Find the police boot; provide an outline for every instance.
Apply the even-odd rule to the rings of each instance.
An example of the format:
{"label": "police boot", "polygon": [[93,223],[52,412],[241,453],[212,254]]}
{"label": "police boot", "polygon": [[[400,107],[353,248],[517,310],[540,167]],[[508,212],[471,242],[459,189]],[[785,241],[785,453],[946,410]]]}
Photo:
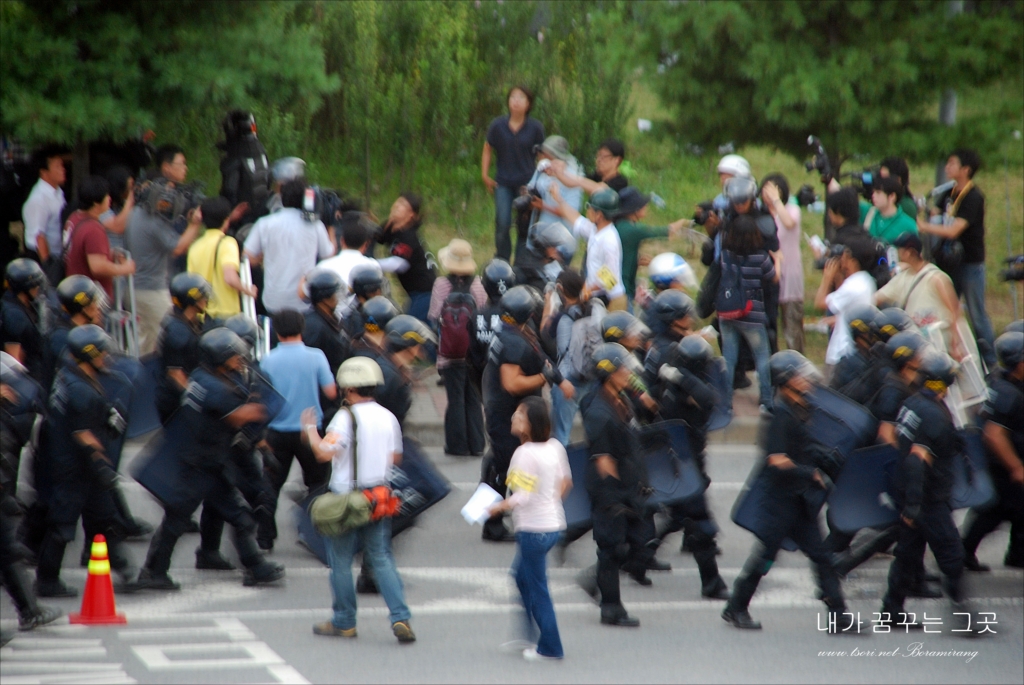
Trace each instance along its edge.
{"label": "police boot", "polygon": [[124,536],[129,539],[146,537],[154,532],[154,527],[148,523],[134,517],[131,512],[123,492],[120,486],[111,489],[111,495],[116,508],[122,520],[124,527]]}
{"label": "police boot", "polygon": [[219,554],[224,526],[224,521],[221,517],[217,515],[212,507],[204,507],[200,517],[200,548],[196,548],[198,565],[198,554],[200,549],[204,549],[212,553]]}
{"label": "police boot", "polygon": [[180,590],[180,585],[171,579],[167,572],[169,568],[176,538],[172,540],[165,530],[166,520],[157,530],[150,542],[145,566],[139,574],[137,582],[139,589],[148,589],[166,591],[173,591]]}
{"label": "police boot", "polygon": [[195,568],[201,570],[215,570],[230,571],[236,568],[230,561],[223,556],[219,550],[206,550],[201,546],[196,548],[195,553],[196,559]]}
{"label": "police boot", "polygon": [[733,591],[721,615],[724,620],[737,628],[751,630],[759,630],[762,626],[749,615],[748,609],[749,603],[761,579],[767,570],[765,562],[758,557],[752,557],[748,559],[734,585]]}
{"label": "police boot", "polygon": [[1024,521],[1018,520],[1011,524],[1008,547],[1004,559],[1004,565],[1009,567],[1018,568],[1024,568]]}
{"label": "police boot", "polygon": [[38,605],[30,584],[30,578],[25,568],[17,562],[4,565],[2,575],[4,584],[7,588],[18,612],[19,618],[19,629],[25,631],[51,622],[62,615],[62,610]]}
{"label": "police boot", "polygon": [[379,590],[376,583],[372,569],[364,557],[359,574],[356,580],[356,592],[360,594],[379,594]]}
{"label": "police boot", "polygon": [[701,596],[707,599],[726,600],[730,597],[727,583],[721,578],[717,563],[713,541],[709,539],[708,544],[694,551],[694,559],[697,564],[701,581]]}
{"label": "police boot", "polygon": [[516,537],[506,528],[503,516],[499,515],[488,519],[483,525],[482,539],[486,541],[497,542],[514,542]]}
{"label": "police boot", "polygon": [[251,566],[247,566],[243,579],[243,585],[249,587],[272,583],[283,578],[285,574],[285,569],[282,565],[262,559],[259,562]]}
{"label": "police boot", "polygon": [[844,614],[847,614],[847,606],[842,598],[836,599],[824,599],[828,614],[827,619],[828,635],[859,635],[859,627],[852,622],[846,625]]}
{"label": "police boot", "polygon": [[43,540],[39,553],[35,594],[39,597],[77,597],[79,591],[66,585],[60,580],[59,575],[67,542],[55,531],[49,530]]}
{"label": "police boot", "polygon": [[601,598],[600,592],[597,580],[597,565],[593,565],[584,569],[578,573],[575,580],[577,584],[596,604],[600,604]]}
{"label": "police boot", "polygon": [[910,614],[906,613],[902,605],[897,606],[891,602],[888,593],[883,597],[883,603],[879,613],[879,624],[888,626],[894,629],[898,628],[902,628],[907,631],[912,630],[921,630],[925,626],[916,620],[909,622]]}

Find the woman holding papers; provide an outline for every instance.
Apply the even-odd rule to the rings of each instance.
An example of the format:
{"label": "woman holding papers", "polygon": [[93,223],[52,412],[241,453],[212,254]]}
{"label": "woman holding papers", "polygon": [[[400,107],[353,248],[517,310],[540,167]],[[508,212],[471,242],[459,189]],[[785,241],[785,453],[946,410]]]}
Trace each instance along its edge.
{"label": "woman holding papers", "polygon": [[492,516],[511,510],[517,546],[517,554],[512,567],[525,612],[525,634],[530,642],[523,642],[525,659],[535,661],[563,658],[563,653],[546,574],[546,557],[566,527],[562,500],[572,486],[571,474],[565,449],[558,441],[551,438],[550,412],[546,400],[531,395],[521,402],[512,417],[512,433],[520,439],[522,445],[513,453],[506,481],[513,495],[490,508]]}

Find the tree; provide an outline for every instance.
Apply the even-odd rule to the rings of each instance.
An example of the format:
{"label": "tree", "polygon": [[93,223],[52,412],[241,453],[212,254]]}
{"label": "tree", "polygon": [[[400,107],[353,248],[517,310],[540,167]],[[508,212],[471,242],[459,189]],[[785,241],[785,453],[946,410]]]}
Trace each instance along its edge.
{"label": "tree", "polygon": [[307,120],[319,106],[323,95],[339,88],[339,79],[326,74],[320,37],[316,25],[294,22],[295,5],[285,2],[238,2],[187,0],[172,3],[141,0],[3,0],[0,11],[0,129],[26,143],[53,142],[78,146],[96,139],[123,141],[161,123],[173,130],[177,123],[197,115],[217,122],[228,108],[277,108]]}
{"label": "tree", "polygon": [[804,159],[808,154],[806,139],[811,133],[822,139],[831,155],[843,159],[857,152],[873,155],[902,154],[913,159],[932,158],[962,141],[984,149],[1005,132],[993,129],[993,122],[1020,119],[1020,103],[1007,101],[959,120],[953,132],[939,125],[936,114],[937,97],[944,88],[981,87],[1000,79],[1020,79],[1024,2],[979,3],[954,19],[947,17],[945,4],[924,0],[898,0],[885,2],[793,0],[784,2],[715,2],[651,3],[619,10],[639,21],[643,61],[657,70],[652,80],[663,101],[676,107],[675,127],[691,142],[711,146],[734,140],[736,145],[769,144]]}

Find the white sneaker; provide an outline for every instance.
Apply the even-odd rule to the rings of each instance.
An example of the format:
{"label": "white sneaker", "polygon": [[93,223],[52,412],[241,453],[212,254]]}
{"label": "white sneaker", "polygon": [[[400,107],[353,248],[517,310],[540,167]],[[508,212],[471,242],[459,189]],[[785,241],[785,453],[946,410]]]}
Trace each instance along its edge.
{"label": "white sneaker", "polygon": [[527,640],[521,639],[516,639],[501,644],[499,648],[502,652],[509,654],[519,654],[528,649],[535,648],[535,644]]}
{"label": "white sneaker", "polygon": [[524,660],[535,662],[552,661],[560,661],[563,657],[557,657],[542,655],[537,652],[536,647],[530,647],[522,652]]}

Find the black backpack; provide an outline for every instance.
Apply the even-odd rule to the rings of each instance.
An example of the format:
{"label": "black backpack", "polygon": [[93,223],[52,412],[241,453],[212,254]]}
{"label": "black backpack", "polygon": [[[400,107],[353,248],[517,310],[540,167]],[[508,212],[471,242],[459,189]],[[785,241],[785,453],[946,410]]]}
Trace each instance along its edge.
{"label": "black backpack", "polygon": [[452,290],[443,303],[438,321],[438,333],[439,339],[438,354],[448,359],[464,359],[469,355],[472,345],[476,338],[476,323],[477,307],[468,285],[460,285],[456,279],[450,278]]}

